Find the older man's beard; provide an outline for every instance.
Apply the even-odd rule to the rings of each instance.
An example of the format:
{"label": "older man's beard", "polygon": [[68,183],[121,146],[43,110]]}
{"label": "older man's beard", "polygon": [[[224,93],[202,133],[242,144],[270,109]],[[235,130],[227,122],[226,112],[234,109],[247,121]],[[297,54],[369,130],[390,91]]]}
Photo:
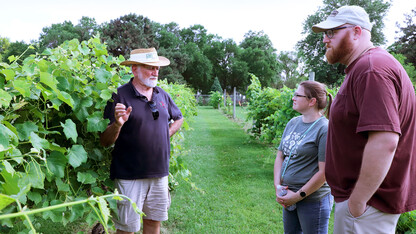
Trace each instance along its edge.
{"label": "older man's beard", "polygon": [[344,64],[344,60],[346,56],[350,55],[353,50],[353,46],[352,43],[349,38],[349,32],[347,32],[345,36],[342,39],[337,47],[330,47],[329,51],[327,48],[325,55],[329,64],[333,64],[338,63]]}
{"label": "older man's beard", "polygon": [[158,82],[158,77],[150,77],[146,79],[143,79],[141,78],[142,83],[146,86],[150,88],[152,88],[156,87],[156,86]]}

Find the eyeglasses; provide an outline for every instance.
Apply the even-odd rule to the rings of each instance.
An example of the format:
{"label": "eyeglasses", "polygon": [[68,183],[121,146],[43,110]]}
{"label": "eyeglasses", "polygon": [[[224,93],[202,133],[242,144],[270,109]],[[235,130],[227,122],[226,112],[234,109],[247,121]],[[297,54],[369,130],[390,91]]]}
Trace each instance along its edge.
{"label": "eyeglasses", "polygon": [[329,39],[333,38],[334,34],[334,31],[347,28],[355,27],[357,25],[351,25],[349,26],[345,26],[332,29],[331,29],[324,31],[324,33]]}
{"label": "eyeglasses", "polygon": [[159,112],[157,108],[156,103],[152,101],[149,101],[148,104],[151,109],[153,118],[155,119],[153,120],[157,120],[159,116]]}
{"label": "eyeglasses", "polygon": [[298,94],[296,91],[293,95],[294,99],[295,97],[298,98],[303,97],[307,98],[307,96]]}

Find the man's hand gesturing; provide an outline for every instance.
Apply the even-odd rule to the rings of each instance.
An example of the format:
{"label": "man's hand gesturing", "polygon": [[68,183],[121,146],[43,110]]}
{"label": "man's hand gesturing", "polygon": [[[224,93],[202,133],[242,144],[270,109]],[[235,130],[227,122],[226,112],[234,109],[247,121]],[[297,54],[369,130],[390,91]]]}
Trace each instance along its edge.
{"label": "man's hand gesturing", "polygon": [[132,108],[131,106],[126,109],[126,107],[124,104],[118,103],[117,103],[115,107],[115,121],[118,126],[123,126],[124,124],[128,119],[132,110]]}

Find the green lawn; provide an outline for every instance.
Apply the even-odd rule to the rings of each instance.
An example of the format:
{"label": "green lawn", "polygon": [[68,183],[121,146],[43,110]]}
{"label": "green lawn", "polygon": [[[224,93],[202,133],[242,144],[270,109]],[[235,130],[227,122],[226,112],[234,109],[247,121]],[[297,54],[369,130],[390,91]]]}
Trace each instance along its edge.
{"label": "green lawn", "polygon": [[283,233],[281,213],[281,208],[275,201],[273,182],[273,160],[275,152],[268,147],[251,140],[241,127],[238,121],[231,121],[218,111],[208,107],[200,107],[198,115],[190,126],[194,129],[186,134],[186,148],[188,152],[184,160],[192,174],[192,180],[203,192],[191,189],[191,186],[184,182],[177,188],[172,197],[172,205],[169,211],[169,220],[163,223],[163,233]]}

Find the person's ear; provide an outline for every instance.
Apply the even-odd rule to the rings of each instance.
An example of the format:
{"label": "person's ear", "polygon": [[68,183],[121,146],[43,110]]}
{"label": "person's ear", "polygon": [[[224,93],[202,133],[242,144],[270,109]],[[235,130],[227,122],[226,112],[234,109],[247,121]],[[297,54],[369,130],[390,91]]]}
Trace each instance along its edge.
{"label": "person's ear", "polygon": [[363,29],[359,26],[355,26],[353,29],[354,34],[352,35],[354,35],[354,39],[356,39],[360,38],[363,32],[362,31]]}
{"label": "person's ear", "polygon": [[133,75],[136,71],[137,73],[138,66],[136,65],[132,65],[131,68]]}
{"label": "person's ear", "polygon": [[309,101],[309,106],[313,106],[317,103],[317,99],[315,98],[311,98]]}

